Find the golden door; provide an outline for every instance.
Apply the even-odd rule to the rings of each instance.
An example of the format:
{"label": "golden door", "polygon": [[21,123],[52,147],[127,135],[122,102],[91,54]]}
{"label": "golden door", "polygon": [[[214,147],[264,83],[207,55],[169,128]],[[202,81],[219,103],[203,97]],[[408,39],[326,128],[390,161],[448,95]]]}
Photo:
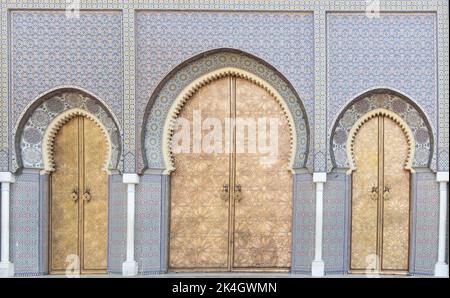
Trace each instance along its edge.
{"label": "golden door", "polygon": [[350,268],[352,272],[401,273],[408,271],[409,245],[410,195],[410,172],[404,168],[408,153],[408,145],[406,137],[400,126],[388,117],[382,116],[377,116],[366,122],[357,133],[354,144],[354,152],[356,167],[352,177],[352,215],[351,238],[351,255]]}
{"label": "golden door", "polygon": [[66,268],[79,269],[81,273],[101,273],[106,271],[107,253],[107,224],[108,210],[107,187],[107,174],[104,168],[107,154],[107,144],[103,132],[92,120],[80,116],[72,119],[61,127],[55,138],[54,147],[54,159],[56,168],[51,177],[50,228],[50,272],[56,274],[65,272]]}
{"label": "golden door", "polygon": [[[171,177],[171,206],[169,268],[176,271],[256,271],[289,270],[291,260],[291,223],[292,203],[291,175],[288,169],[290,149],[290,131],[287,119],[280,106],[272,96],[262,88],[246,80],[233,77],[227,77],[212,82],[195,93],[182,108],[179,117],[187,120],[184,126],[191,124],[189,152],[174,152],[174,160],[176,169]],[[262,131],[267,133],[276,126],[276,140],[263,139]],[[215,137],[220,136],[221,142],[212,142],[212,129],[211,124],[215,121],[209,119],[216,119]],[[195,128],[199,113],[203,121],[201,133],[195,133]],[[271,142],[275,144],[276,152],[258,149]],[[172,145],[181,143],[182,137],[173,137]],[[201,140],[202,148],[198,150],[198,140]],[[256,138],[258,144],[253,144]],[[236,126],[232,125],[235,120]],[[221,127],[219,132],[217,126]]]}

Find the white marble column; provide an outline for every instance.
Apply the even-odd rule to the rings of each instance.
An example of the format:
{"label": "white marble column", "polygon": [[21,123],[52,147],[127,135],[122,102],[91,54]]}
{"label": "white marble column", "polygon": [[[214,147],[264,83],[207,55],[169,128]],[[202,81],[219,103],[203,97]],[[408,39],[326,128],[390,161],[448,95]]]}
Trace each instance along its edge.
{"label": "white marble column", "polygon": [[10,212],[10,185],[15,182],[15,178],[13,174],[8,172],[0,172],[1,194],[1,250],[0,273],[0,277],[14,277],[14,265],[10,261],[10,253],[9,249],[10,243],[10,228],[9,226],[10,222],[9,218]]}
{"label": "white marble column", "polygon": [[324,276],[324,262],[322,258],[323,218],[323,195],[324,183],[326,182],[327,174],[325,173],[313,173],[313,181],[316,185],[316,211],[315,234],[315,255],[314,259],[312,263],[312,276],[319,277]]}
{"label": "white marble column", "polygon": [[123,264],[122,269],[123,269],[122,274],[125,276],[133,276],[137,275],[138,271],[138,265],[134,258],[134,244],[135,222],[135,190],[136,186],[139,182],[139,176],[136,174],[123,174],[123,183],[127,184],[127,243],[126,260]]}
{"label": "white marble column", "polygon": [[446,254],[446,225],[447,213],[448,203],[447,205],[448,195],[447,187],[449,180],[449,172],[437,172],[437,182],[439,183],[440,195],[439,220],[439,235],[438,256],[438,260],[435,266],[435,276],[442,277],[449,277],[449,267],[445,260]]}

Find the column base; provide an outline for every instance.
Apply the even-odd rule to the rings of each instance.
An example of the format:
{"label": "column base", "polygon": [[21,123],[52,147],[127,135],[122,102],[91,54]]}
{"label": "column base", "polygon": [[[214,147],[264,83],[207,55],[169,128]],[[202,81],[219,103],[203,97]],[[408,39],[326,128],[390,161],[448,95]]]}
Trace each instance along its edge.
{"label": "column base", "polygon": [[125,261],[122,266],[122,275],[125,276],[136,276],[138,272],[138,265],[136,261]]}
{"label": "column base", "polygon": [[323,261],[321,260],[317,261],[315,259],[312,263],[312,276],[315,277],[323,277],[324,275],[324,270],[325,266]]}
{"label": "column base", "polygon": [[445,263],[436,263],[435,267],[434,274],[436,277],[449,277],[449,265]]}
{"label": "column base", "polygon": [[9,262],[0,262],[0,277],[14,277],[14,264]]}

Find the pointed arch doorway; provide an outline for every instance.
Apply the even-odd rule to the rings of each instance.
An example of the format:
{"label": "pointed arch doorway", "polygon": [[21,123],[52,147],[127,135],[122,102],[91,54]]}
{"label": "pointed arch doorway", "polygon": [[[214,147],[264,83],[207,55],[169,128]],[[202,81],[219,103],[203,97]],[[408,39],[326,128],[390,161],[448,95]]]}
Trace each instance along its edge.
{"label": "pointed arch doorway", "polygon": [[[172,154],[175,169],[171,176],[170,231],[169,250],[169,271],[288,271],[291,263],[292,179],[289,169],[292,145],[292,128],[286,113],[279,101],[265,88],[239,76],[228,75],[210,81],[190,96],[181,108],[177,119],[184,119],[180,126],[193,124],[192,130],[188,132],[188,139],[192,140],[184,150],[173,150],[181,140],[176,128],[171,142]],[[270,161],[270,155],[252,147],[251,133],[271,129],[270,119],[274,119],[277,132],[276,141],[276,156]],[[217,119],[206,123],[200,133],[195,132],[195,118],[200,112],[203,119]],[[251,125],[242,130],[229,124],[243,119],[252,119],[256,129]],[[208,152],[202,145],[210,145],[211,127],[215,120],[215,135],[223,142],[215,142]],[[202,140],[200,151],[195,148],[197,139]],[[267,119],[263,127],[258,125],[258,119]],[[217,126],[222,128],[219,132]]]}
{"label": "pointed arch doorway", "polygon": [[352,180],[351,236],[350,271],[354,273],[387,274],[403,274],[408,272],[409,266],[410,205],[410,176],[412,151],[414,147],[412,133],[404,122],[392,112],[382,109],[378,109],[363,116],[354,126],[350,134],[347,148],[350,150],[349,159],[353,167]]}
{"label": "pointed arch doorway", "polygon": [[50,176],[50,197],[49,248],[49,270],[51,274],[60,274],[65,273],[66,269],[79,270],[81,274],[105,273],[107,264],[108,214],[108,174],[105,168],[105,163],[108,159],[109,155],[107,138],[99,125],[94,120],[82,115],[76,115],[61,126],[54,137],[52,162],[55,166]]}

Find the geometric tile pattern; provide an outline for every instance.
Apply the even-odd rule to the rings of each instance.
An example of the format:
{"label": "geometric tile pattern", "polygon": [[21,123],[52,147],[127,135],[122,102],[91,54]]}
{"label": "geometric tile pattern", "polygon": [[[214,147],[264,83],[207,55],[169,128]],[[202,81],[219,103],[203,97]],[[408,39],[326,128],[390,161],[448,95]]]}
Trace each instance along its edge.
{"label": "geometric tile pattern", "polygon": [[[213,49],[228,48],[238,49],[244,52],[254,55],[268,63],[282,73],[292,85],[294,93],[298,94],[308,116],[309,124],[313,122],[314,90],[314,69],[313,18],[311,13],[281,12],[273,12],[167,11],[138,11],[136,15],[136,56],[137,74],[136,105],[142,107],[147,106],[158,85],[167,75],[171,71],[190,58]],[[184,86],[208,69],[213,69],[225,64],[217,56],[205,61],[213,65],[195,61],[192,69],[185,69],[184,81],[178,78],[178,83],[176,92],[172,92],[166,100],[165,109],[159,111],[162,121],[156,124],[163,126],[165,111]],[[247,66],[239,63],[243,60],[239,58],[235,63],[228,61],[227,65],[245,69],[250,67],[252,73],[261,76],[265,73],[272,72],[268,67],[258,62],[254,59],[244,59],[246,63],[255,60],[253,64]],[[149,167],[161,167],[161,161],[158,152],[152,152],[150,157],[148,152],[149,146],[145,144],[147,151],[147,162]],[[141,127],[141,123],[149,118],[141,120],[144,116],[144,109],[137,109],[137,128]],[[157,135],[155,141],[160,142],[162,135]],[[269,83],[275,80],[265,78]],[[138,136],[137,140],[138,144],[142,137]],[[157,97],[155,105],[159,104]],[[157,116],[152,113],[151,117]],[[298,115],[293,113],[294,118]],[[261,66],[265,68],[260,71]]]}
{"label": "geometric tile pattern", "polygon": [[121,123],[123,107],[123,98],[122,31],[122,14],[117,11],[96,11],[82,12],[79,18],[67,18],[65,11],[12,11],[11,16],[11,112],[11,118],[13,125],[18,121],[19,117],[30,103],[40,95],[59,86],[77,86],[89,91],[105,100]]}
{"label": "geometric tile pattern", "polygon": [[351,103],[337,119],[335,126],[332,131],[331,140],[331,158],[332,166],[340,168],[345,168],[349,166],[349,162],[347,158],[347,141],[349,137],[349,133],[357,120],[370,111],[376,109],[381,108],[389,110],[400,116],[407,124],[413,134],[415,147],[412,165],[414,168],[430,166],[435,169],[435,156],[433,148],[434,144],[434,138],[428,121],[422,113],[412,104],[408,100],[397,94],[390,92],[377,91],[365,94]]}
{"label": "geometric tile pattern", "polygon": [[137,129],[136,122],[136,106],[135,102],[136,92],[136,79],[135,75],[136,71],[135,40],[135,11],[132,9],[125,9],[122,11],[123,17],[123,62],[124,72],[123,81],[124,87],[123,110],[124,117],[123,124],[124,135],[123,160],[123,166],[122,168],[124,173],[136,173],[136,138],[135,138]]}
{"label": "geometric tile pattern", "polygon": [[161,234],[162,214],[162,202],[164,193],[163,176],[158,174],[146,174],[140,177],[140,182],[136,188],[136,216],[135,247],[135,260],[139,263],[139,274],[159,273],[161,269],[161,244],[166,236]]}
{"label": "geometric tile pattern", "polygon": [[343,172],[332,172],[327,175],[327,181],[324,186],[323,236],[323,258],[325,265],[325,271],[328,273],[342,273],[347,271],[347,248],[348,228],[349,220],[348,216],[349,194],[350,193],[348,188],[350,176]]}
{"label": "geometric tile pattern", "polygon": [[438,149],[438,171],[449,171],[449,0],[444,1],[438,1],[437,18],[438,27],[437,25],[438,49],[437,48],[438,56],[438,92],[439,104],[438,108],[439,112],[438,118],[439,126],[439,135],[437,147]]}
{"label": "geometric tile pattern", "polygon": [[122,175],[109,175],[109,203],[108,210],[109,214],[108,219],[108,273],[122,273],[122,265],[126,258],[126,241],[127,237],[126,233],[127,229],[127,185],[122,182]]}
{"label": "geometric tile pattern", "polygon": [[[328,78],[328,107],[329,137],[331,133],[331,126],[340,111],[359,94],[371,89],[386,88],[400,91],[407,94],[420,108],[430,121],[433,132],[437,131],[437,95],[436,14],[430,13],[382,13],[379,18],[368,18],[365,14],[329,13],[327,18]],[[423,166],[423,162],[416,160],[416,166]],[[425,155],[422,149],[419,154]],[[433,133],[433,140],[437,139]]]}
{"label": "geometric tile pattern", "polygon": [[[313,28],[307,30],[307,26],[303,26],[301,30],[296,27],[282,26],[283,21],[275,20],[275,28],[271,27],[267,30],[258,30],[262,25],[269,24],[276,19],[267,18],[269,16],[277,14],[284,16],[290,13],[283,13],[288,10],[305,11],[313,11],[321,16],[326,15],[325,11],[352,11],[360,13],[365,9],[365,1],[344,0],[340,1],[329,1],[325,0],[315,1],[292,1],[276,0],[264,2],[251,0],[247,1],[237,1],[219,0],[215,1],[199,0],[184,1],[182,2],[169,0],[165,1],[157,1],[145,0],[123,3],[114,1],[88,0],[81,2],[81,7],[85,9],[123,9],[128,14],[134,14],[134,9],[154,9],[153,13],[163,10],[178,9],[187,9],[191,11],[185,13],[185,21],[172,26],[165,26],[162,22],[154,21],[154,32],[160,32],[159,39],[150,34],[146,36],[149,45],[153,42],[151,55],[151,63],[146,63],[146,73],[151,74],[143,77],[148,92],[137,92],[134,98],[134,64],[130,60],[134,60],[134,42],[130,42],[125,46],[127,53],[121,52],[114,56],[124,61],[124,65],[116,67],[114,71],[121,72],[124,68],[123,77],[125,82],[121,82],[116,86],[124,86],[124,95],[113,98],[113,102],[130,101],[139,101],[139,96],[143,96],[146,104],[158,84],[167,73],[185,60],[201,52],[223,46],[236,48],[257,55],[274,66],[283,73],[294,86],[301,98],[309,116],[314,108],[314,103],[318,109],[327,109],[325,119],[331,118],[333,121],[333,114],[337,115],[353,97],[374,86],[360,86],[357,90],[350,92],[348,96],[338,100],[339,108],[335,111],[328,106],[336,102],[330,97],[326,98],[322,96],[330,84],[324,83],[328,79],[324,75],[327,64],[317,62],[315,67],[314,62],[325,57],[322,51],[318,55],[314,55],[314,49],[326,47],[325,42],[327,41],[325,27],[326,18],[315,19]],[[449,103],[448,96],[449,92],[448,69],[448,1],[434,0],[400,1],[379,0],[382,11],[395,11],[399,12],[410,11],[428,11],[433,13],[437,11],[437,20],[433,21],[437,30],[425,37],[425,41],[432,38],[438,42],[433,41],[427,45],[421,44],[413,45],[414,36],[404,44],[393,45],[402,49],[418,47],[418,57],[427,62],[427,57],[422,56],[421,49],[429,47],[433,44],[437,49],[437,55],[438,65],[432,67],[439,76],[434,78],[438,83],[437,89],[438,99],[430,100],[429,104],[435,104],[439,99],[439,121],[434,117],[430,116],[428,108],[420,104],[422,109],[427,115],[434,132],[440,132],[439,137],[434,136],[438,155],[438,168],[442,171],[448,170],[449,161],[448,146],[448,107]],[[67,5],[65,0],[34,0],[12,1],[1,0],[0,5],[0,34],[0,112],[0,170],[6,171],[10,168],[8,160],[14,152],[11,140],[12,131],[16,123],[10,119],[19,115],[24,111],[12,114],[8,106],[14,106],[12,95],[16,87],[14,80],[9,81],[10,74],[13,70],[10,64],[8,52],[8,8],[35,9],[65,9]],[[417,191],[419,195],[423,190],[428,195],[418,198],[417,204],[419,215],[418,227],[423,227],[421,233],[417,239],[418,249],[415,253],[418,262],[414,269],[419,273],[431,274],[436,257],[429,245],[436,245],[434,238],[437,234],[434,228],[437,224],[433,221],[437,218],[436,212],[428,210],[429,206],[435,206],[438,196],[437,187],[432,174],[426,178],[418,178]],[[293,269],[307,270],[313,257],[314,251],[314,198],[314,184],[305,177],[305,181],[298,178],[296,174],[295,193],[298,197],[305,212],[301,214],[305,218],[293,218],[299,221],[294,227],[294,248],[296,244],[301,250],[293,249]],[[191,20],[193,14],[199,14],[197,10],[208,9],[204,13],[211,16],[208,22],[214,25],[220,25],[220,19],[215,18],[217,14],[213,14],[211,10],[219,11],[221,15],[234,15],[234,19],[242,18],[235,24],[244,24],[239,27],[245,28],[251,35],[250,41],[242,37],[243,31],[232,32],[229,28],[229,36],[236,34],[236,39],[240,42],[233,43],[233,36],[227,39],[223,36],[197,32],[198,39],[183,39],[187,34],[172,33],[176,31],[180,31],[180,27],[190,23],[197,24]],[[355,76],[360,83],[367,77],[368,82],[378,82],[376,87],[390,87],[406,93],[416,101],[423,101],[423,96],[416,96],[410,93],[420,93],[426,83],[430,77],[422,78],[412,83],[419,85],[405,88],[401,86],[411,84],[409,81],[397,82],[395,87],[379,81],[381,77],[374,72],[368,73],[363,71],[361,75]],[[139,144],[141,133],[138,129],[131,129],[133,124],[130,124],[130,119],[134,119],[134,106],[132,102],[123,103],[124,109],[117,113],[114,109],[114,112],[120,121],[128,119],[125,125],[130,125],[124,130],[127,134],[124,146],[128,148],[133,148],[130,144],[136,140]],[[276,38],[276,36],[265,37],[278,28],[282,28],[276,34],[298,34],[290,31],[302,31],[303,35],[293,43],[287,45],[283,43],[277,50],[267,47],[267,43],[254,43],[253,38],[263,40]],[[380,37],[376,29],[378,25],[369,25],[381,42],[372,48],[364,48],[359,52],[353,52],[351,58],[358,58],[364,53],[370,52],[377,48],[387,49],[393,46],[392,40],[383,45],[387,37]],[[324,141],[327,147],[330,142],[322,137],[330,133],[332,120],[323,121],[319,118],[317,130],[317,136],[323,139],[313,143],[321,146]],[[29,196],[31,200],[36,200],[30,191],[35,191],[34,184],[25,186],[19,182],[22,185],[12,186],[12,197],[18,189],[23,199]],[[316,78],[310,79],[298,74],[298,66],[301,62],[301,72],[306,65],[313,65],[312,69],[316,71]],[[310,44],[312,54],[298,55],[300,49],[295,49],[299,44],[304,42]],[[385,68],[391,73],[395,72],[392,67],[397,61],[390,60],[391,64],[387,63],[383,65],[376,64],[372,67],[378,69]],[[110,104],[111,98],[88,86],[81,86],[82,88],[93,92]],[[262,10],[267,12],[262,13],[264,21],[256,25],[253,21],[255,19],[250,11],[260,11],[252,14],[260,14]],[[41,93],[53,88],[49,87],[31,96],[26,95],[24,99],[16,99],[20,101],[31,101]],[[93,12],[82,12],[83,15],[100,14],[120,15],[119,11],[114,12],[110,11]],[[304,235],[296,235],[295,231],[298,226],[299,222],[307,229]],[[420,32],[428,32],[432,25],[424,21],[424,28],[415,28]],[[29,268],[38,268],[33,264],[20,264],[14,259],[16,268],[26,268],[21,266],[29,266]],[[321,147],[313,149],[326,157],[326,148]],[[53,77],[59,75],[57,68],[52,68],[57,73],[44,73],[43,76]],[[315,131],[313,117],[309,117],[312,137]],[[384,59],[389,61],[396,51],[388,51]],[[399,33],[394,30],[399,27],[394,20],[392,29],[388,28],[394,35]],[[214,32],[214,28],[200,25],[197,30],[209,30]],[[412,16],[412,13],[405,14],[402,19],[409,19],[417,23]],[[119,34],[122,30],[118,30],[116,25],[110,28],[113,34]],[[324,203],[324,208],[328,208],[325,202],[332,200],[330,195],[325,194]],[[239,13],[227,12],[220,12],[220,10],[241,10]],[[347,44],[338,47],[358,46],[362,48],[360,44]],[[64,83],[68,85],[78,84],[71,79]],[[363,20],[359,17],[361,22],[369,22],[377,24],[376,20]],[[314,36],[316,45],[310,42],[312,34],[317,30]],[[418,18],[429,18],[429,13],[423,13]],[[365,31],[359,28],[350,28],[352,32]],[[43,26],[43,31],[48,32],[52,26]],[[344,36],[350,39],[355,38],[351,33]],[[367,66],[366,61],[357,64],[362,67]],[[109,82],[92,82],[98,86]],[[311,84],[317,84],[318,88],[307,88]],[[41,65],[46,69],[51,61],[45,63]],[[42,14],[60,14],[61,12],[48,12]],[[288,55],[284,52],[287,47],[292,54]],[[139,112],[144,108],[140,105],[135,109]],[[116,24],[124,24],[128,22],[118,20]],[[328,258],[328,253],[325,249],[323,258]],[[121,42],[126,38],[121,36],[117,41]],[[282,42],[292,39],[278,38]],[[183,45],[186,41],[188,46],[186,51]],[[68,48],[75,48],[75,44],[70,44]],[[347,92],[346,86],[342,86],[343,92]],[[38,45],[42,50],[47,45]],[[412,59],[407,54],[403,59]],[[169,16],[166,24],[170,24],[171,20]],[[399,79],[396,77],[392,77],[392,82]],[[135,127],[140,127],[138,122],[143,120],[137,118],[138,125]],[[138,156],[141,149],[136,147]],[[130,135],[129,131],[135,131],[134,135]],[[32,249],[28,249],[25,253],[31,253]],[[350,23],[355,23],[351,20],[343,20]],[[366,24],[361,23],[363,28],[367,28]],[[242,14],[242,10],[249,10],[248,12]],[[25,13],[34,13],[38,11],[28,11]],[[306,84],[298,83],[304,79]],[[53,49],[49,48],[48,53],[52,53]],[[436,113],[437,107],[430,112]],[[322,67],[318,70],[313,68],[318,66]],[[322,112],[316,111],[316,117]],[[92,72],[93,77],[99,73]],[[11,249],[15,249],[15,253],[20,251],[13,247]],[[177,14],[176,10],[169,13]],[[127,26],[121,25],[128,28],[132,25],[128,24]],[[170,34],[164,35],[165,30]],[[411,75],[407,71],[404,75]],[[314,160],[309,157],[308,162]],[[25,206],[30,203],[24,201]],[[11,198],[12,202],[18,200]],[[116,264],[121,265],[122,260]],[[308,36],[303,40],[302,36]],[[129,115],[123,116],[123,112]],[[21,207],[15,204],[15,208]],[[317,164],[323,163],[319,160]],[[133,40],[132,36],[128,41]],[[246,17],[236,17],[242,15]],[[438,36],[434,36],[436,31]],[[98,76],[103,80],[103,76]],[[315,158],[319,159],[319,154]],[[294,13],[300,15],[303,13]],[[436,19],[434,16],[430,18]]]}
{"label": "geometric tile pattern", "polygon": [[42,238],[40,223],[40,206],[40,173],[24,173],[16,177],[16,182],[11,184],[10,213],[10,256],[11,260],[14,264],[16,274],[21,275],[30,275],[39,273],[43,269],[40,265],[42,256],[41,247]]}
{"label": "geometric tile pattern", "polygon": [[414,262],[413,268],[410,268],[411,272],[418,275],[432,275],[434,270],[434,266],[437,260],[438,235],[439,215],[439,186],[436,180],[435,174],[430,172],[416,172],[416,187],[415,191],[416,197],[416,201],[413,207],[415,214],[412,215],[414,219],[413,231],[414,239],[412,246],[414,248],[411,252]]}
{"label": "geometric tile pattern", "polygon": [[379,18],[369,18],[364,14],[329,13],[327,18],[328,80],[328,120],[331,124],[336,116],[336,112],[341,110],[349,102],[359,94],[370,89],[382,86],[407,93],[424,111],[428,119],[432,119],[430,124],[436,130],[437,94],[436,19],[436,14],[430,13],[421,13],[381,14]]}
{"label": "geometric tile pattern", "polygon": [[306,274],[311,272],[311,264],[314,258],[315,244],[315,186],[311,174],[304,172],[302,173],[296,173],[294,176],[294,201],[293,224],[292,230],[293,232],[292,270],[293,273],[304,273]]}
{"label": "geometric tile pattern", "polygon": [[313,165],[314,172],[326,172],[327,166],[327,145],[326,141],[327,123],[326,119],[327,107],[327,82],[326,78],[327,72],[326,26],[326,12],[322,9],[314,10],[314,47],[315,45],[314,56],[315,87],[314,96],[314,130],[312,134],[312,137],[314,141],[314,152]]}

